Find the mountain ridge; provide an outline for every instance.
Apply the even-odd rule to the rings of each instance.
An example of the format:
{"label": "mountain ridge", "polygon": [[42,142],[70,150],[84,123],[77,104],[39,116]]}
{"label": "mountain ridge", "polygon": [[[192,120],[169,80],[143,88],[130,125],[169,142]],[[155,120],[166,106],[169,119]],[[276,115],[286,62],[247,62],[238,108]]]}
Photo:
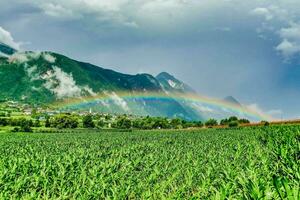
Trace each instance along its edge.
{"label": "mountain ridge", "polygon": [[[161,87],[161,83],[153,76],[149,74],[140,74],[132,75],[120,73],[113,70],[107,69],[85,62],[81,62],[53,52],[35,52],[28,51],[24,52],[16,52],[8,57],[4,57],[0,58],[0,83],[3,87],[0,88],[0,98],[26,102],[36,104],[47,104],[70,98],[82,98],[96,96],[99,94],[105,95],[113,100],[106,102],[103,101],[96,105],[92,105],[94,110],[105,112],[111,112],[130,113],[155,116],[172,117],[180,117],[189,120],[203,119],[200,114],[187,109],[174,99],[152,101],[146,98],[135,99],[134,102],[127,101],[118,96],[117,92],[121,91],[129,93],[135,92],[148,94],[146,93],[163,93],[166,91]],[[85,106],[73,108],[76,109],[87,109],[89,107]]]}
{"label": "mountain ridge", "polygon": [[[162,72],[156,76],[149,74],[139,74],[131,75],[122,73],[85,62],[78,61],[57,53],[48,51],[42,52],[31,52],[33,51],[19,52],[17,51],[12,54],[7,56],[0,56],[0,83],[2,87],[0,89],[0,99],[5,100],[13,100],[36,104],[52,104],[56,102],[62,102],[69,99],[77,99],[80,103],[73,105],[66,105],[63,109],[76,110],[88,110],[92,109],[99,112],[118,113],[167,117],[179,117],[190,121],[207,119],[213,117],[219,118],[230,115],[234,113],[225,109],[212,107],[204,102],[193,102],[178,98],[173,98],[178,94],[184,95],[192,93],[197,96],[197,93],[188,85],[166,72]],[[224,99],[224,102],[239,105],[239,102],[233,98]],[[120,92],[127,93],[131,98],[124,98],[117,94]],[[154,97],[148,98],[153,92],[165,97]],[[86,98],[95,100],[85,100]],[[139,97],[134,96],[138,93]],[[104,98],[98,98],[99,95]]]}
{"label": "mountain ridge", "polygon": [[179,80],[172,75],[167,72],[161,72],[155,77],[160,83],[163,89],[167,91],[183,93],[196,93],[190,86],[183,82]]}

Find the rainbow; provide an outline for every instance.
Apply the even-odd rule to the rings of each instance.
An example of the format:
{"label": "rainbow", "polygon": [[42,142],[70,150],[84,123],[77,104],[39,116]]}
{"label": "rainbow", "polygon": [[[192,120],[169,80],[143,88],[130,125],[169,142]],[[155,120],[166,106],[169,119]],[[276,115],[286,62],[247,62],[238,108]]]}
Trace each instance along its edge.
{"label": "rainbow", "polygon": [[87,104],[96,104],[100,101],[111,101],[115,97],[121,98],[127,102],[131,101],[144,100],[158,102],[165,101],[174,100],[182,102],[182,101],[192,103],[197,103],[209,106],[212,106],[221,109],[225,109],[233,113],[238,113],[243,115],[248,116],[257,121],[262,120],[273,120],[273,118],[266,114],[252,110],[244,106],[240,106],[224,101],[196,94],[184,94],[178,93],[174,94],[170,94],[159,92],[109,92],[104,92],[103,94],[99,94],[92,96],[73,98],[69,98],[62,101],[56,102],[53,106],[57,108],[73,108],[80,107]]}

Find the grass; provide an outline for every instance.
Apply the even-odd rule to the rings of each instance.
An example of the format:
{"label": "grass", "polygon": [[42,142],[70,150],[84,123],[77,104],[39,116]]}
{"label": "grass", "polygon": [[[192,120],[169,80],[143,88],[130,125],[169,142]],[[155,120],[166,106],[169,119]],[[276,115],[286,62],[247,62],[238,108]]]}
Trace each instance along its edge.
{"label": "grass", "polygon": [[145,131],[121,132],[97,132],[89,131],[77,133],[0,133],[0,199],[45,199],[49,198],[70,199],[210,199],[299,199],[300,161],[300,126],[271,126],[234,129],[213,129],[177,131]]}

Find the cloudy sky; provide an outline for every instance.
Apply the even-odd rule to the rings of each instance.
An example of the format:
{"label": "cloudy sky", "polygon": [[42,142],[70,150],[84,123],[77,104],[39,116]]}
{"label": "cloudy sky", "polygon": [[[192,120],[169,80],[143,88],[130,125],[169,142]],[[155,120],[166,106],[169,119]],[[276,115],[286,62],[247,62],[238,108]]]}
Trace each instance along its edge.
{"label": "cloudy sky", "polygon": [[276,117],[293,118],[300,118],[300,15],[300,0],[108,0],[11,0],[9,2],[1,0],[0,5],[0,40],[22,50],[48,50],[62,53],[75,59],[89,62],[104,67],[132,74],[146,72],[155,75],[162,71],[167,71],[190,85],[203,95],[220,98],[231,95],[254,109],[261,110]]}

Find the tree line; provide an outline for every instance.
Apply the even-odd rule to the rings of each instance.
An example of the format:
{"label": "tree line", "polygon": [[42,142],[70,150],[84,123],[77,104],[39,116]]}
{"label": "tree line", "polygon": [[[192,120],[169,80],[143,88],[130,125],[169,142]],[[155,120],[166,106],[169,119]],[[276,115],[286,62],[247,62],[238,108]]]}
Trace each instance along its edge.
{"label": "tree line", "polygon": [[0,126],[11,126],[16,127],[14,131],[28,132],[32,131],[32,127],[41,127],[63,129],[88,128],[90,129],[97,128],[101,129],[105,128],[124,129],[140,129],[144,130],[161,129],[182,129],[191,128],[212,127],[219,126],[217,125],[232,127],[236,127],[242,124],[246,124],[251,122],[246,119],[238,119],[237,117],[233,116],[229,118],[223,119],[219,122],[215,119],[210,119],[203,123],[202,121],[188,121],[178,118],[171,119],[160,117],[134,117],[127,115],[111,116],[113,115],[95,115],[87,114],[83,116],[80,116],[76,114],[70,114],[66,113],[64,114],[58,114],[54,116],[45,116],[43,120],[40,120],[38,116],[34,119],[22,118],[9,118],[11,117],[0,118]]}

